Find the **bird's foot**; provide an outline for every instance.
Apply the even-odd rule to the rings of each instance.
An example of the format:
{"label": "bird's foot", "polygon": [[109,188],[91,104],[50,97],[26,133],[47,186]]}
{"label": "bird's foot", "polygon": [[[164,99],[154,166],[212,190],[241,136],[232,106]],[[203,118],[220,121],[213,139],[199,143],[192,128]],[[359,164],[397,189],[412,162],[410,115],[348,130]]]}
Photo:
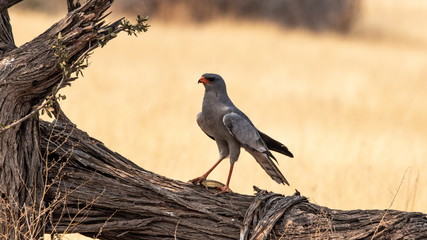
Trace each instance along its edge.
{"label": "bird's foot", "polygon": [[200,176],[202,177],[198,177],[193,179],[188,182],[190,182],[196,185],[200,185],[202,182],[206,181],[206,176]]}
{"label": "bird's foot", "polygon": [[220,190],[222,190],[215,195],[219,195],[226,192],[230,193],[232,192],[228,185],[223,186],[216,188]]}

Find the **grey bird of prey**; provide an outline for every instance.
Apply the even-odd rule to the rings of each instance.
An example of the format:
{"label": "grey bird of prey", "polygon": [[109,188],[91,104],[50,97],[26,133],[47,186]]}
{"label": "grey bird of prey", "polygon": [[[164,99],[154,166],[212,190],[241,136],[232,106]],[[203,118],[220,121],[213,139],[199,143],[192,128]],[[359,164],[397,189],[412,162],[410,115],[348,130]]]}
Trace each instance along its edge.
{"label": "grey bird of prey", "polygon": [[204,83],[205,91],[202,108],[202,112],[197,115],[197,122],[201,129],[211,138],[216,141],[219,152],[219,160],[204,174],[200,177],[190,180],[194,184],[203,182],[216,166],[226,157],[230,157],[230,168],[227,180],[226,185],[222,187],[219,193],[230,192],[229,186],[234,164],[238,160],[240,153],[240,149],[243,148],[252,155],[270,177],[279,184],[283,183],[289,185],[288,182],[272,160],[277,161],[270,151],[275,151],[293,158],[293,155],[286,146],[258,130],[247,116],[234,105],[228,96],[225,83],[222,77],[216,74],[206,73],[199,79],[198,83]]}

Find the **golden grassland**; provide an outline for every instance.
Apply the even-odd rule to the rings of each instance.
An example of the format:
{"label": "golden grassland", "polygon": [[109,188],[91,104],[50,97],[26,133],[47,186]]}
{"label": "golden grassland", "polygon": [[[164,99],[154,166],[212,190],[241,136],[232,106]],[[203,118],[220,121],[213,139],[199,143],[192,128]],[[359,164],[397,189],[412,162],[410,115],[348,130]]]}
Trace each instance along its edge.
{"label": "golden grassland", "polygon": [[[427,175],[427,83],[427,33],[421,24],[427,22],[427,3],[420,0],[399,0],[363,1],[363,17],[352,33],[345,35],[331,33],[315,34],[299,30],[285,30],[272,24],[224,20],[198,25],[187,23],[169,23],[153,20],[149,31],[136,38],[123,34],[103,48],[96,50],[84,75],[61,93],[68,96],[62,104],[64,111],[79,127],[144,168],[168,177],[185,181],[200,175],[216,161],[218,155],[216,144],[201,131],[194,120],[200,110],[204,88],[196,82],[204,72],[220,73],[227,82],[229,94],[236,105],[250,117],[258,128],[286,144],[295,155],[294,159],[276,155],[280,163],[279,167],[291,184],[291,187],[275,184],[246,152],[242,152],[231,181],[231,189],[240,193],[253,194],[252,185],[284,194],[293,194],[295,188],[317,204],[340,209],[387,209],[395,196],[392,209],[427,212]],[[30,40],[60,18],[14,10],[10,13],[17,43],[21,44]],[[211,174],[210,178],[225,182],[230,164],[227,159]]]}

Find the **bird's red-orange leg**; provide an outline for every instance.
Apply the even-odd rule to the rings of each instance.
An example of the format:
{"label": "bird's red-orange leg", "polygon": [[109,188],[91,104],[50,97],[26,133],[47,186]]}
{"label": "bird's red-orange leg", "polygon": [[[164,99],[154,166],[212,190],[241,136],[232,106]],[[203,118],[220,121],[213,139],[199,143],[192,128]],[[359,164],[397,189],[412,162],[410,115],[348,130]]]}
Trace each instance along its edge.
{"label": "bird's red-orange leg", "polygon": [[226,184],[224,187],[218,187],[221,191],[217,194],[221,194],[225,192],[231,192],[230,187],[229,189],[229,185],[231,177],[233,171],[234,163],[231,163],[230,166],[229,172]]}
{"label": "bird's red-orange leg", "polygon": [[200,177],[195,178],[189,181],[193,183],[193,184],[200,183],[206,180],[207,177],[217,166],[224,158],[220,159],[207,171],[207,172]]}

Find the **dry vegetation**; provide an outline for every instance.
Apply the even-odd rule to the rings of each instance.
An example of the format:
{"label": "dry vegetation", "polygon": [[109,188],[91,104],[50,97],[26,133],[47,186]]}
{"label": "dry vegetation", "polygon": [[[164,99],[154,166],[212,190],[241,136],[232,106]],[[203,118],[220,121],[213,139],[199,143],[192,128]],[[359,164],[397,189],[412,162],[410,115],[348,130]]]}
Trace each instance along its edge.
{"label": "dry vegetation", "polygon": [[[173,22],[177,20],[195,22],[205,22],[214,19],[220,19],[225,17],[240,20],[260,20],[272,22],[283,26],[294,27],[301,27],[317,31],[329,31],[346,32],[352,28],[354,22],[358,19],[359,13],[360,0],[299,0],[295,1],[271,0],[265,0],[261,1],[255,0],[217,0],[213,1],[209,0],[126,0],[126,1],[115,1],[115,12],[123,12],[135,15],[148,15],[153,19],[160,19]],[[65,7],[65,1],[27,0],[20,4],[20,8],[40,11],[48,13],[55,13],[60,9]]]}
{"label": "dry vegetation", "polygon": [[[196,25],[153,22],[150,30],[138,38],[122,36],[94,54],[84,77],[62,92],[68,98],[63,103],[64,111],[79,127],[144,168],[169,177],[185,181],[200,175],[214,163],[217,157],[216,145],[198,128],[194,118],[201,108],[203,87],[196,82],[202,73],[211,72],[222,74],[228,84],[229,93],[236,105],[246,112],[260,129],[286,144],[295,155],[295,159],[279,156],[280,168],[290,182],[292,187],[278,185],[267,176],[248,153],[243,153],[235,168],[231,184],[233,191],[251,194],[253,185],[285,194],[292,194],[295,188],[316,203],[330,207],[343,209],[388,208],[403,177],[403,183],[391,208],[403,210],[427,212],[427,189],[427,177],[423,173],[427,171],[427,33],[421,26],[427,19],[427,2],[420,0],[378,0],[363,2],[363,16],[353,32],[345,36],[325,33],[320,35],[298,30],[288,31],[273,25],[259,22],[237,22],[226,20]],[[55,17],[11,10],[11,17],[16,40],[19,45],[31,39],[61,17]],[[211,174],[211,179],[226,181],[229,165],[226,160]]]}

